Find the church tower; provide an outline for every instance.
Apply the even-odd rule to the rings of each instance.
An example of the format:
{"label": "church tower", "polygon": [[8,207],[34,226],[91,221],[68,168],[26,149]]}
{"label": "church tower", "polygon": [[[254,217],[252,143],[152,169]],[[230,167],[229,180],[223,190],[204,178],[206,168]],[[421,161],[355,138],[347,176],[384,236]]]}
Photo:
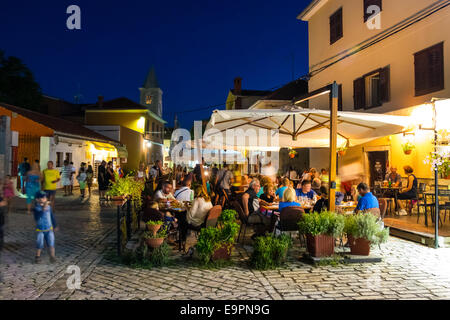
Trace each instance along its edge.
{"label": "church tower", "polygon": [[139,88],[140,92],[140,104],[146,106],[149,110],[153,112],[162,118],[162,96],[163,92],[159,87],[154,67],[152,67],[149,72],[144,83],[142,88]]}

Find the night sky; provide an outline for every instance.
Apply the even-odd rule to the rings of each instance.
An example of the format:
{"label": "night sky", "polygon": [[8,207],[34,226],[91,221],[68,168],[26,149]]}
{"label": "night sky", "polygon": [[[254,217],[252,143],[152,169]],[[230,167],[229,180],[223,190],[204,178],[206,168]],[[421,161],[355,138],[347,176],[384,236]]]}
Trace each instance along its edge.
{"label": "night sky", "polygon": [[[194,112],[182,112],[224,103],[236,76],[243,77],[243,89],[265,90],[282,85],[292,80],[292,62],[294,57],[294,74],[297,79],[308,72],[308,44],[307,23],[295,19],[311,0],[251,0],[233,1],[211,0],[181,1],[121,1],[79,0],[37,1],[3,0],[0,12],[0,48],[8,55],[18,56],[31,69],[45,94],[73,102],[76,94],[82,93],[81,103],[95,102],[100,93],[107,100],[123,96],[139,102],[139,88],[142,84],[150,67],[154,64],[163,95],[164,118],[172,125],[175,111],[183,127],[190,128],[193,120],[209,118],[211,109]],[[66,25],[66,9],[71,3],[81,7],[81,30],[67,30]]]}

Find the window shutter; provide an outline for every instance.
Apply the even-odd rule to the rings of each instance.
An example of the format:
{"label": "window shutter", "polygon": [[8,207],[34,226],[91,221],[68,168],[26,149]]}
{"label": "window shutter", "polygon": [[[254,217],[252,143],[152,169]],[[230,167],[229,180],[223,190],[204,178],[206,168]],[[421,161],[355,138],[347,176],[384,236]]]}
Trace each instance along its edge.
{"label": "window shutter", "polygon": [[330,18],[330,44],[333,44],[343,36],[343,17],[342,13],[343,11],[341,7],[340,9],[333,14]]}
{"label": "window shutter", "polygon": [[343,104],[342,89],[342,85],[341,83],[338,87],[338,91],[339,95],[338,100],[338,111],[343,111]]}
{"label": "window shutter", "polygon": [[380,102],[382,103],[390,101],[390,67],[388,66],[380,70]]}
{"label": "window shutter", "polygon": [[364,78],[359,78],[355,80],[354,81],[354,109],[356,110],[365,108],[365,82]]}
{"label": "window shutter", "polygon": [[419,96],[442,90],[444,89],[444,78],[443,43],[439,44],[421,51],[414,55],[415,73],[415,95]]}
{"label": "window shutter", "polygon": [[372,14],[368,14],[367,11],[368,7],[372,6],[370,5],[375,5],[379,7],[381,12],[382,8],[382,0],[364,0],[364,22],[368,22],[367,21],[371,15]]}

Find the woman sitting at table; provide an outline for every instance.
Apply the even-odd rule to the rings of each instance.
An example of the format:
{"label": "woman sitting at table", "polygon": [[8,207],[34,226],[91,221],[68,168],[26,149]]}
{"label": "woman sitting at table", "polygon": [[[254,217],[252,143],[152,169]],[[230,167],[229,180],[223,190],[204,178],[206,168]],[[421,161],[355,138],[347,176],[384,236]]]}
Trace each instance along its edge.
{"label": "woman sitting at table", "polygon": [[398,198],[398,205],[400,209],[398,213],[396,214],[401,215],[407,215],[407,213],[401,200],[406,200],[417,199],[417,195],[418,181],[416,177],[413,173],[413,171],[414,171],[412,167],[407,165],[408,166],[404,166],[404,171],[408,176],[408,180],[407,187],[401,189],[401,193],[399,193]]}
{"label": "woman sitting at table", "polygon": [[300,203],[297,202],[296,192],[294,188],[288,187],[284,192],[282,201],[279,204],[279,212],[281,212],[284,208],[289,207],[301,207]]}
{"label": "woman sitting at table", "polygon": [[275,203],[276,197],[274,188],[272,184],[268,184],[263,187],[263,192],[264,192],[259,198],[269,204]]}
{"label": "woman sitting at table", "polygon": [[284,192],[290,185],[290,180],[288,178],[284,178],[281,180],[281,184],[280,186],[276,191],[276,195],[280,201],[283,197]]}
{"label": "woman sitting at table", "polygon": [[203,188],[204,187],[200,186],[195,189],[195,199],[193,203],[192,208],[188,210],[186,218],[188,223],[193,226],[196,227],[200,226],[205,220],[205,218],[209,211],[213,206],[210,199],[209,195],[205,193]]}

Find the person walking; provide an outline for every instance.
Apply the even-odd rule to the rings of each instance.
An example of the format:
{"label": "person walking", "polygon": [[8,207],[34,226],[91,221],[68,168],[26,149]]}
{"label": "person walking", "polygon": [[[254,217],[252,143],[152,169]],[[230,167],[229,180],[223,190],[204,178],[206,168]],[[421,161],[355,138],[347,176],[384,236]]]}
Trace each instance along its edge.
{"label": "person walking", "polygon": [[99,190],[99,198],[101,205],[102,203],[102,202],[106,200],[105,195],[108,188],[108,183],[106,175],[106,161],[103,160],[98,168],[98,176],[97,178]]}
{"label": "person walking", "polygon": [[58,228],[49,202],[46,196],[45,192],[40,191],[35,195],[36,199],[36,204],[34,210],[34,216],[36,223],[37,238],[36,243],[36,250],[35,263],[41,263],[41,252],[44,247],[44,240],[49,250],[50,256],[50,263],[56,263],[55,252],[55,240],[54,231],[57,231]]}
{"label": "person walking", "polygon": [[71,172],[70,179],[70,195],[73,195],[73,191],[74,181],[76,173],[76,169],[73,162],[70,162],[70,168]]}
{"label": "person walking", "polygon": [[93,170],[92,165],[88,165],[86,172],[86,184],[88,189],[89,197],[91,196],[91,189],[93,182],[93,178],[94,174]]}
{"label": "person walking", "polygon": [[64,196],[69,196],[70,194],[71,178],[72,174],[72,170],[71,168],[68,160],[65,160],[63,164],[63,166],[61,170],[61,179],[62,185],[64,189]]}
{"label": "person walking", "polygon": [[25,182],[26,193],[27,197],[26,201],[27,205],[27,213],[31,215],[31,207],[32,203],[35,198],[36,193],[40,191],[41,186],[40,181],[41,183],[41,174],[39,166],[35,161],[32,166],[30,171],[28,171]]}
{"label": "person walking", "polygon": [[25,190],[25,182],[28,171],[30,171],[31,167],[28,161],[28,158],[25,157],[22,163],[19,164],[18,169],[18,174],[20,178],[20,192],[25,195],[26,191]]}
{"label": "person walking", "polygon": [[53,161],[48,161],[47,166],[47,168],[43,170],[42,175],[42,183],[43,189],[46,194],[47,198],[50,202],[53,210],[54,212],[55,204],[55,198],[57,186],[57,182],[61,181],[61,177],[59,171],[53,168],[54,164]]}
{"label": "person walking", "polygon": [[79,184],[80,189],[80,193],[81,199],[84,199],[85,197],[86,179],[87,176],[84,167],[81,167],[76,178]]}

